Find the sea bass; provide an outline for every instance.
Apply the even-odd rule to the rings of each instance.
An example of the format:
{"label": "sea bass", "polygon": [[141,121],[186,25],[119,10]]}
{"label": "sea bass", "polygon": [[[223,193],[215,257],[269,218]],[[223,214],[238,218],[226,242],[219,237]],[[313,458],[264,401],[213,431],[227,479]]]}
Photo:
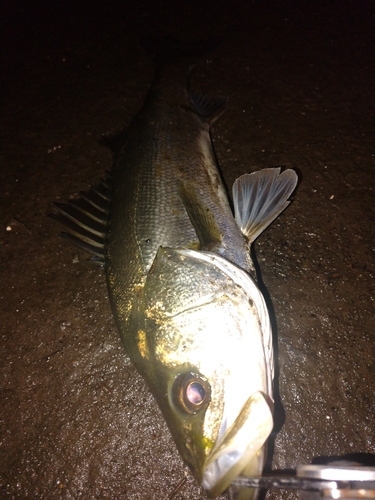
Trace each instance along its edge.
{"label": "sea bass", "polygon": [[[196,48],[178,55],[174,51],[160,63],[144,104],[116,145],[112,172],[98,187],[65,205],[55,204],[59,212],[51,216],[65,227],[67,240],[90,252],[104,265],[112,310],[127,353],[147,383],[162,411],[181,456],[210,497],[218,496],[227,489],[238,475],[261,475],[265,457],[264,446],[273,426],[273,354],[271,328],[265,301],[254,279],[254,266],[250,256],[250,245],[287,205],[298,179],[294,171],[271,168],[245,175],[236,180],[233,187],[234,217],[217,165],[210,136],[210,127],[226,108],[226,99],[219,97],[210,98],[188,90],[187,80],[196,52]],[[242,489],[236,492],[236,499],[254,498],[254,490]]]}

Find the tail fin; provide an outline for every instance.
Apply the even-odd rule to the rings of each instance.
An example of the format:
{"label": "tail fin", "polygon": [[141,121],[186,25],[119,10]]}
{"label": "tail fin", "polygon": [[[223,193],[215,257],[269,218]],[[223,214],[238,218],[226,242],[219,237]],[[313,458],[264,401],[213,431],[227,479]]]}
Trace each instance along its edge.
{"label": "tail fin", "polygon": [[290,203],[288,199],[296,187],[298,179],[296,172],[290,169],[284,171],[280,174],[281,168],[267,168],[260,171],[249,174],[244,174],[235,181],[232,188],[236,222],[240,227],[242,232],[248,239],[252,243],[273,221]]}
{"label": "tail fin", "polygon": [[194,108],[201,118],[208,122],[211,125],[225,112],[228,106],[227,98],[220,96],[210,97],[197,93],[198,92],[189,91],[189,96]]}

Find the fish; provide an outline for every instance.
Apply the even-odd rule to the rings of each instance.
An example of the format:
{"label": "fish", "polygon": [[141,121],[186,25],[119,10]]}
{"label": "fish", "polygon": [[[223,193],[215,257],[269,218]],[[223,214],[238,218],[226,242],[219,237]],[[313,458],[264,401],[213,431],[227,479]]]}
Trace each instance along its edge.
{"label": "fish", "polygon": [[261,475],[265,460],[265,444],[273,428],[273,385],[274,371],[272,330],[266,302],[257,284],[250,248],[254,241],[288,205],[298,179],[294,169],[268,168],[243,175],[235,181],[232,189],[234,213],[216,159],[211,138],[211,126],[227,108],[227,99],[221,96],[210,97],[191,90],[188,85],[189,75],[197,60],[211,48],[205,43],[190,45],[169,44],[158,54],[155,76],[142,107],[125,130],[112,143],[114,161],[111,170],[98,186],[65,204],[55,204],[56,212],[50,216],[65,228],[63,236],[71,243],[92,254],[92,261],[104,267],[112,311],[127,354],[147,383],[161,410],[180,454],[210,498],[215,498],[231,487],[233,499],[248,500],[256,497],[257,492],[250,488],[235,488],[230,484],[238,475],[255,476]]}

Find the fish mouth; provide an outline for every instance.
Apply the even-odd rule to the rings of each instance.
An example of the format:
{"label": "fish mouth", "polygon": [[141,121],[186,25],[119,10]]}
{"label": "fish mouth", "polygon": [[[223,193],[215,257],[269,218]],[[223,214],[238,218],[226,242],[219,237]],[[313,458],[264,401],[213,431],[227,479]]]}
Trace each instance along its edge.
{"label": "fish mouth", "polygon": [[248,398],[234,422],[230,425],[224,411],[224,416],[220,431],[215,446],[206,461],[203,469],[202,486],[207,490],[210,497],[215,497],[224,492],[238,475],[257,476],[261,474],[263,466],[264,457],[263,446],[273,428],[273,420],[270,405],[265,396],[262,392],[257,392]]}

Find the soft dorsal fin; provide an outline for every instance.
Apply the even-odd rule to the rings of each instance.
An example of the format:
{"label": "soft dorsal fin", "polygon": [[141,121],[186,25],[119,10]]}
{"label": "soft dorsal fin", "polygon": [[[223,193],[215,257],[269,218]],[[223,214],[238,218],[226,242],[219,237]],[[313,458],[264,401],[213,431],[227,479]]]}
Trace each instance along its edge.
{"label": "soft dorsal fin", "polygon": [[235,219],[241,230],[251,243],[257,238],[290,203],[288,199],[296,187],[298,179],[296,172],[290,169],[281,172],[281,168],[267,168],[260,171],[254,172],[250,174],[244,174],[235,181],[232,188],[235,213]]}

